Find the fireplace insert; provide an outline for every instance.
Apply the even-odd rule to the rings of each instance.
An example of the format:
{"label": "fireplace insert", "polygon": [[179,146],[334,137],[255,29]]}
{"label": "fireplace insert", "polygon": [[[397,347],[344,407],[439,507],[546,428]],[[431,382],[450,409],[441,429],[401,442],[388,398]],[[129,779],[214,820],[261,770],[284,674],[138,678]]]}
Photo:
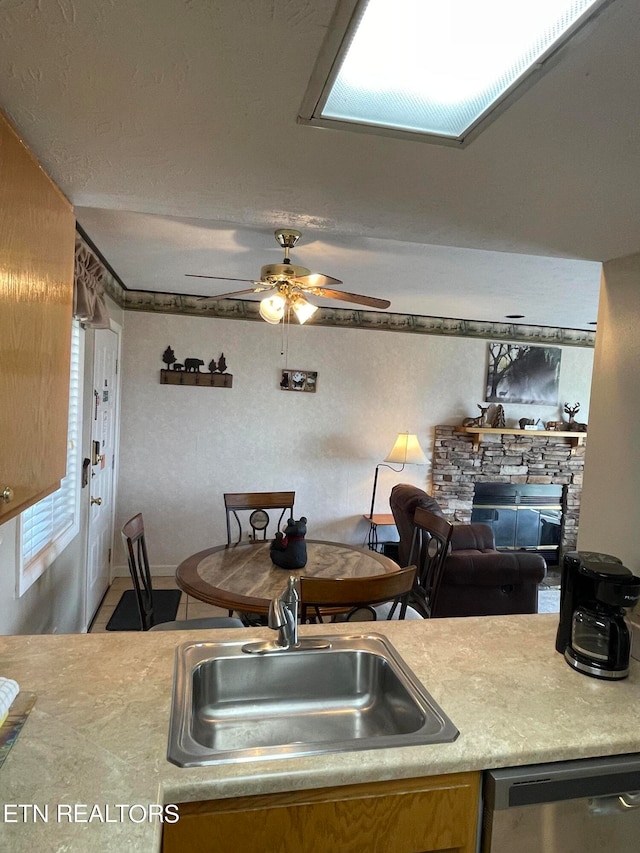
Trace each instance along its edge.
{"label": "fireplace insert", "polygon": [[505,483],[476,483],[475,488],[471,521],[488,525],[492,528],[497,550],[526,550],[541,554],[550,566],[558,563],[562,516],[562,485],[515,484]]}

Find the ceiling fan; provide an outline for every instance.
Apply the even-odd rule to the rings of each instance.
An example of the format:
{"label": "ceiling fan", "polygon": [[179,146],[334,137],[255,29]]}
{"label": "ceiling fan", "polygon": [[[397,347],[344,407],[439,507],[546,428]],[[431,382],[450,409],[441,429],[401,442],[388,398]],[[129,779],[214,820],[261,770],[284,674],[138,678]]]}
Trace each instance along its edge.
{"label": "ceiling fan", "polygon": [[275,291],[260,302],[260,314],[263,319],[272,324],[278,324],[289,308],[293,310],[298,320],[302,324],[314,314],[318,308],[306,299],[308,295],[359,304],[378,309],[387,309],[390,305],[390,301],[334,289],[334,285],[343,284],[340,280],[326,275],[315,273],[304,267],[292,264],[289,254],[301,238],[301,232],[293,229],[277,229],[274,233],[276,241],[284,250],[284,258],[282,264],[267,264],[262,267],[260,279],[238,279],[218,276],[186,274],[192,277],[251,283],[252,287],[246,289],[209,296],[202,298],[209,300],[238,297],[247,294]]}

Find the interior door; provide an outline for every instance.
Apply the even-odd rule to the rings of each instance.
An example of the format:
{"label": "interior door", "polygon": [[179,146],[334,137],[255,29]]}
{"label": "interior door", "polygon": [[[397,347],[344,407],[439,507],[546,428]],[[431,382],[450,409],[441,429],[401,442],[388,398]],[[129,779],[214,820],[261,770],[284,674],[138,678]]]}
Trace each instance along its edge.
{"label": "interior door", "polygon": [[91,405],[92,432],[91,436],[89,529],[88,538],[86,601],[87,623],[92,620],[109,585],[113,535],[115,466],[117,433],[118,376],[117,372],[119,341],[119,336],[114,330],[95,330],[93,386]]}

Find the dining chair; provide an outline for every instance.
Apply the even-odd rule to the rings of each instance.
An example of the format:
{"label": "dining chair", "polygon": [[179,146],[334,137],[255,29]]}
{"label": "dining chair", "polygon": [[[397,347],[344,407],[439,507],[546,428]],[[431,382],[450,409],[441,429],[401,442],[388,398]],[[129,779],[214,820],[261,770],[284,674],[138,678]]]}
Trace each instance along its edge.
{"label": "dining chair", "polygon": [[300,622],[322,623],[327,616],[332,621],[369,621],[399,619],[419,619],[423,618],[417,610],[407,606],[407,598],[414,586],[416,575],[416,567],[412,566],[398,571],[368,577],[331,579],[316,577],[301,576],[299,582],[300,606]]}
{"label": "dining chair", "polygon": [[437,616],[438,598],[445,562],[449,553],[453,525],[443,518],[419,506],[414,513],[414,528],[409,560],[418,565],[415,582],[407,600],[426,618]]}
{"label": "dining chair", "polygon": [[243,627],[243,623],[238,618],[224,617],[212,617],[189,620],[175,620],[156,623],[154,612],[154,593],[151,580],[143,519],[142,514],[138,513],[123,525],[121,532],[136,599],[140,621],[140,631],[157,630],[170,630]]}
{"label": "dining chair", "polygon": [[267,510],[276,511],[281,510],[273,531],[273,536],[280,528],[288,509],[287,519],[292,516],[295,497],[295,491],[278,492],[225,493],[224,498],[226,518],[227,538],[227,544],[232,544],[232,516],[237,524],[238,532],[236,543],[243,541],[243,528],[239,512],[250,512],[247,521],[250,529],[249,540],[266,539],[269,526],[271,519]]}

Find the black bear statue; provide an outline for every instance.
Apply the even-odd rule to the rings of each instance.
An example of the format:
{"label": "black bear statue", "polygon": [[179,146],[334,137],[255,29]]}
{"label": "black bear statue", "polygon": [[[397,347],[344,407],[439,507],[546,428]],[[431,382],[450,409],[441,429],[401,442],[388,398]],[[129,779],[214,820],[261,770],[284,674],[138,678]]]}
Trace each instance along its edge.
{"label": "black bear statue", "polygon": [[288,521],[284,533],[278,531],[270,547],[270,554],[272,562],[278,567],[289,570],[303,568],[307,562],[306,542],[304,538],[307,531],[307,520],[305,516],[296,521],[292,517]]}

